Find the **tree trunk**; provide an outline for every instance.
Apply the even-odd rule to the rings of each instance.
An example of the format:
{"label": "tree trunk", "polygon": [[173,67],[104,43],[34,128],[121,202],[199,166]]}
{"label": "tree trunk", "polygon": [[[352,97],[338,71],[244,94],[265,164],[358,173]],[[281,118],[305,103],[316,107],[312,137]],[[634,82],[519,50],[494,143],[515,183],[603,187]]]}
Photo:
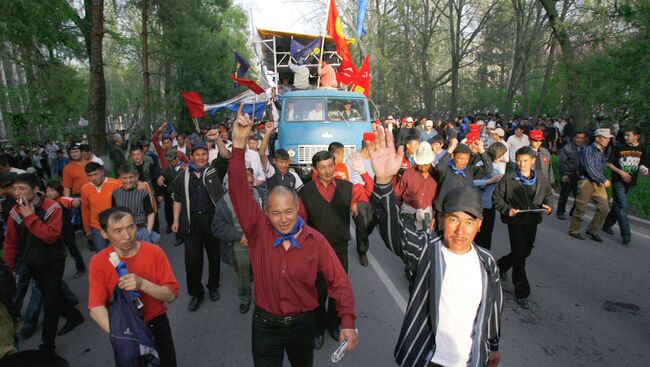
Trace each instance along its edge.
{"label": "tree trunk", "polygon": [[148,0],[142,0],[142,32],[141,36],[142,44],[142,52],[143,84],[143,98],[144,124],[147,138],[150,138],[150,129],[148,128],[151,122],[150,97],[150,79],[149,66],[148,43],[148,26],[149,4]]}
{"label": "tree trunk", "polygon": [[106,89],[103,62],[104,0],[92,0],[86,2],[86,18],[90,17],[90,49],[89,58],[90,70],[89,83],[88,106],[88,139],[93,149],[100,153],[106,152],[106,147],[105,134],[106,128],[105,124],[106,106]]}
{"label": "tree trunk", "polygon": [[455,10],[455,5],[454,0],[449,0],[448,6],[449,10],[449,27],[450,43],[451,65],[451,88],[450,103],[449,107],[451,116],[456,116],[458,113],[458,92],[459,72],[460,62],[458,53],[459,53],[459,38],[457,33],[461,31],[459,27],[456,26],[460,23],[455,21],[457,17],[461,17],[460,13],[455,16],[454,8]]}
{"label": "tree trunk", "polygon": [[562,50],[562,60],[565,66],[566,74],[567,101],[570,112],[573,118],[575,130],[580,130],[585,128],[585,124],[582,106],[582,91],[579,82],[579,72],[576,63],[576,59],[575,50],[568,33],[564,26],[562,19],[558,17],[558,14],[553,0],[540,0],[546,12],[550,24],[554,34]]}
{"label": "tree trunk", "polygon": [[540,94],[535,110],[533,118],[533,123],[536,124],[539,116],[541,112],[544,102],[545,97],[548,91],[548,86],[553,69],[554,63],[554,56],[557,43],[556,43],[555,39],[551,39],[551,44],[545,72],[545,74]]}

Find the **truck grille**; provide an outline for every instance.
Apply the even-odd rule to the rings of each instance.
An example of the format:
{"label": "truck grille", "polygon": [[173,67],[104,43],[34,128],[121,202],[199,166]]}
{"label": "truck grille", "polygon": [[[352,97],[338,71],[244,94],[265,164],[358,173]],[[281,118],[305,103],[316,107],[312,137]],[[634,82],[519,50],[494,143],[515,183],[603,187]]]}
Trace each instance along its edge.
{"label": "truck grille", "polygon": [[[298,164],[312,164],[312,158],[317,152],[321,151],[325,151],[328,149],[328,145],[299,145],[298,148]],[[351,153],[355,152],[355,145],[344,145],[345,151],[345,157],[347,158]]]}

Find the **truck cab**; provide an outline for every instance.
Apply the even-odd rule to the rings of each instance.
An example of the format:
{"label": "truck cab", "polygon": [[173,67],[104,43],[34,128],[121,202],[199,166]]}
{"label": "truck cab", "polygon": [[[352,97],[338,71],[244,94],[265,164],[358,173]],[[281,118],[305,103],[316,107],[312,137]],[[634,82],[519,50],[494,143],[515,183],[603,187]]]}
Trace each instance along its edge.
{"label": "truck cab", "polygon": [[323,150],[327,150],[330,143],[338,142],[344,145],[346,157],[361,148],[363,133],[372,131],[368,102],[363,94],[345,91],[322,89],[287,92],[282,98],[282,107],[278,127],[278,136],[275,147],[287,150],[291,159],[291,167],[295,169],[298,174],[304,177],[310,176],[313,154]]}

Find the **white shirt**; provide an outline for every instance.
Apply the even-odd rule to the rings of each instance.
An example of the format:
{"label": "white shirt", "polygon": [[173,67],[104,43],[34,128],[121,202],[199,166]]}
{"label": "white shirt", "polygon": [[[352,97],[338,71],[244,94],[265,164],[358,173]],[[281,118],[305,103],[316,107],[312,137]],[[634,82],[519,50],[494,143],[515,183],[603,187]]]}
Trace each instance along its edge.
{"label": "white shirt", "polygon": [[289,68],[294,72],[294,85],[293,85],[295,89],[305,90],[310,88],[309,80],[310,74],[309,68],[305,65],[295,65],[290,60],[289,64]]}
{"label": "white shirt", "polygon": [[26,171],[18,168],[12,167],[11,166],[9,172],[12,173],[21,174],[26,173]]}
{"label": "white shirt", "polygon": [[517,136],[513,135],[509,137],[506,144],[509,156],[509,161],[514,163],[516,160],[516,154],[517,150],[523,147],[530,145],[529,140],[527,135],[523,134],[520,140]]}
{"label": "white shirt", "polygon": [[322,110],[318,111],[314,109],[315,110],[311,110],[308,115],[307,120],[314,121],[319,121],[324,120],[324,112],[326,111]]}
{"label": "white shirt", "polygon": [[214,148],[209,151],[209,163],[213,163],[211,162],[216,159],[219,155],[219,153],[218,149]]}
{"label": "white shirt", "polygon": [[436,348],[431,362],[447,367],[467,367],[471,357],[472,338],[474,334],[475,323],[482,297],[482,266],[477,253],[472,244],[471,250],[464,254],[457,254],[442,246],[442,252],[445,264],[444,276],[442,280],[438,319],[438,327],[436,333]]}
{"label": "white shirt", "polygon": [[57,144],[53,143],[51,144],[47,144],[45,148],[48,154],[48,156],[50,159],[54,159],[57,157],[56,153],[58,149],[59,151],[59,147]]}
{"label": "white shirt", "polygon": [[261,159],[258,152],[252,150],[247,148],[245,154],[245,161],[250,163],[252,169],[254,173],[256,181],[261,182],[266,181],[266,177],[264,173],[264,170],[262,166]]}

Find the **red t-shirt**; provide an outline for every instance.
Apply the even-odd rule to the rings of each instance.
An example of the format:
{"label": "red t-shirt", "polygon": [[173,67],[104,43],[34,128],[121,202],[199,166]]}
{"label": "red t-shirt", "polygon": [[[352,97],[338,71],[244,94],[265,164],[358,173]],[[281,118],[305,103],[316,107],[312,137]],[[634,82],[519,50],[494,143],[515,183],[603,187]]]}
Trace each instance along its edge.
{"label": "red t-shirt", "polygon": [[[173,273],[165,252],[159,246],[140,240],[140,249],[135,255],[129,258],[121,258],[125,263],[128,271],[148,280],[156,285],[168,287],[174,295],[178,296],[180,286]],[[110,253],[114,251],[112,245],[92,256],[89,267],[89,292],[88,309],[100,306],[106,306],[112,295],[119,278],[117,272],[110,262],[109,257]],[[142,310],[144,321],[147,322],[165,313],[167,308],[164,303],[140,291],[141,299],[144,306]]]}

